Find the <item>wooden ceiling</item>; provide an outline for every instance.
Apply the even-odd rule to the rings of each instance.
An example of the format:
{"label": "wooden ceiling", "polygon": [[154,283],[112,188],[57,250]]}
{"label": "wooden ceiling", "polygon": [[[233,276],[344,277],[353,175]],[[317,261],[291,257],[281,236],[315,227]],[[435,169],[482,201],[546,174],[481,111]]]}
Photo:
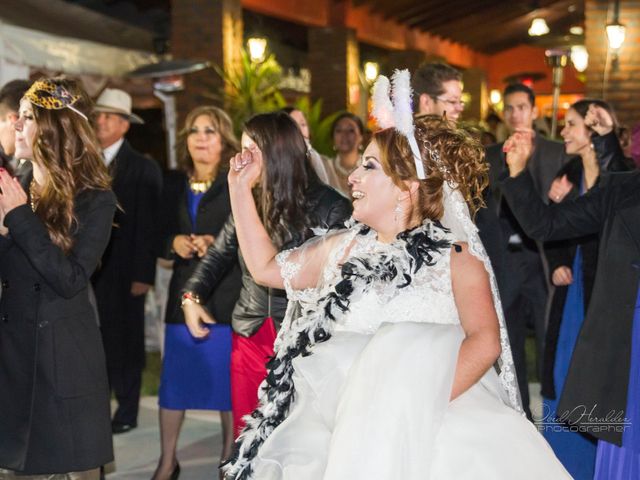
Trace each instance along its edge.
{"label": "wooden ceiling", "polygon": [[[553,46],[577,40],[568,37],[570,27],[574,25],[584,26],[584,0],[542,0],[538,1],[524,0],[353,0],[353,4],[359,6],[367,6],[371,11],[398,22],[469,46],[478,51],[490,54],[524,43],[546,46]],[[540,37],[530,37],[527,32],[532,20],[536,16],[544,18],[551,30],[550,34]]]}

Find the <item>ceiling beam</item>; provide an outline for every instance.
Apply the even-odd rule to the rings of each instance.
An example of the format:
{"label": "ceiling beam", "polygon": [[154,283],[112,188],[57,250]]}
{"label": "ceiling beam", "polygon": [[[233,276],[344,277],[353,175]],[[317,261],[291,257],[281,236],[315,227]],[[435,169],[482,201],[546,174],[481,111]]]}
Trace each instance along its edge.
{"label": "ceiling beam", "polygon": [[[416,15],[406,23],[411,27],[419,26],[423,30],[428,30],[433,27],[443,26],[471,15],[481,13],[495,4],[495,0],[487,0],[476,2],[472,5],[466,0],[455,2],[443,2],[441,8],[436,12],[426,12],[422,14]],[[464,10],[464,14],[460,13]]]}

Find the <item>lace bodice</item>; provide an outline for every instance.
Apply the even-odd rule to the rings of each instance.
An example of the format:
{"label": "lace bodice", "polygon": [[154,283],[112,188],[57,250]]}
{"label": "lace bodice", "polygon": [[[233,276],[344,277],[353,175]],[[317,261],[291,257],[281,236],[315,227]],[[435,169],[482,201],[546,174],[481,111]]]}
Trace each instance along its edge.
{"label": "lace bodice", "polygon": [[[345,315],[337,319],[334,327],[334,331],[349,331],[365,333],[374,333],[382,323],[417,322],[448,324],[460,324],[452,292],[450,268],[450,247],[435,255],[435,264],[422,267],[414,276],[410,285],[401,289],[389,289],[382,285],[375,285],[360,297],[353,299]],[[298,263],[289,261],[286,253],[281,254],[279,259],[289,298],[294,299],[303,304],[310,304],[332,289],[339,279],[341,264],[353,257],[371,256],[375,257],[385,253],[394,257],[400,262],[409,262],[409,255],[405,250],[395,245],[384,244],[377,241],[374,233],[359,236],[348,230],[334,245],[330,252],[325,266],[322,272],[320,285],[316,288],[303,290],[293,290],[290,281],[303,267]],[[446,234],[438,229],[438,239],[446,239]]]}
{"label": "lace bodice", "polygon": [[412,284],[405,288],[384,294],[381,290],[375,287],[351,304],[349,310],[336,324],[335,331],[352,331],[364,333],[374,333],[382,323],[417,322],[449,324],[460,324],[452,293],[450,269],[450,248],[440,254],[436,264],[421,269],[416,275]]}

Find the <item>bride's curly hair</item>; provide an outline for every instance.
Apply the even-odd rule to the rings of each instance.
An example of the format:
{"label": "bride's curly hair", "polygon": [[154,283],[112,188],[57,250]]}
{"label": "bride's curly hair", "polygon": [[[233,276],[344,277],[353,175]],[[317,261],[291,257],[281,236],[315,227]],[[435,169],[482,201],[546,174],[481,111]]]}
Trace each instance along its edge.
{"label": "bride's curly hair", "polygon": [[[444,213],[443,198],[443,185],[445,181],[457,186],[465,199],[473,216],[484,204],[482,193],[488,184],[488,173],[489,167],[484,158],[484,147],[466,131],[456,127],[453,123],[438,116],[423,116],[415,119],[415,136],[421,152],[422,160],[427,178],[419,182],[419,186],[413,214],[423,219],[439,220]],[[406,137],[391,127],[374,133],[373,138],[380,149],[382,166],[384,171],[400,189],[407,190],[406,181],[418,180],[413,156]]]}

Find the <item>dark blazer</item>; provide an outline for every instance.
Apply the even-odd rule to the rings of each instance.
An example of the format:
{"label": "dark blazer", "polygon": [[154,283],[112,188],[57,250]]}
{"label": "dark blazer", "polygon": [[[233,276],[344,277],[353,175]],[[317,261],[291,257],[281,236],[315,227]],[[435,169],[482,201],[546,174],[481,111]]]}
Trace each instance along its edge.
{"label": "dark blazer", "polygon": [[[589,304],[596,273],[598,244],[597,235],[593,234],[578,239],[566,240],[559,242],[546,242],[545,247],[545,253],[549,266],[550,277],[556,269],[562,266],[572,268],[578,244],[582,253],[582,266],[584,306],[586,312]],[[557,348],[557,343],[568,290],[568,286],[556,286],[553,292],[547,326],[541,383],[542,395],[548,398],[556,398],[556,394],[553,375]],[[605,136],[595,135],[592,140],[600,166],[602,172],[620,172],[630,170],[629,161],[624,156],[617,137],[612,133]],[[575,157],[557,172],[556,178],[566,175],[574,187],[563,201],[571,201],[579,196],[579,187],[582,182],[584,169],[580,157]]]}
{"label": "dark blazer", "polygon": [[[232,315],[232,328],[237,334],[247,337],[251,336],[261,327],[264,320],[270,313],[278,327],[284,316],[287,306],[287,298],[284,290],[270,289],[256,284],[247,268],[240,250],[233,217],[229,216],[228,220],[217,238],[184,287],[184,291],[194,292],[202,299],[208,299],[230,266],[238,260],[242,271],[242,285],[239,298]],[[307,210],[310,214],[312,227],[329,228],[341,225],[347,220],[351,213],[351,203],[343,196],[331,187],[319,183],[308,189],[305,195],[307,202]],[[296,239],[284,245],[283,249],[293,248],[303,243],[306,237],[298,235]]]}
{"label": "dark blazer", "polygon": [[476,225],[478,229],[478,233],[491,263],[498,286],[499,291],[503,291],[506,287],[509,278],[507,272],[507,260],[506,255],[508,240],[504,235],[502,231],[495,204],[496,201],[488,187],[483,194],[485,206],[478,210],[474,219]]}
{"label": "dark blazer", "polygon": [[[517,221],[503,199],[499,179],[508,172],[503,150],[504,142],[486,147],[486,158],[490,166],[489,175],[489,189],[493,201],[487,205],[495,209],[497,217],[498,216],[504,244],[504,251],[507,251],[509,238],[514,234],[519,234],[526,249],[531,252],[540,253],[539,245],[525,235]],[[536,190],[544,203],[548,203],[547,194],[557,172],[570,158],[565,155],[563,144],[545,138],[536,134],[533,153],[526,166],[533,179]],[[518,294],[521,285],[510,280],[510,272],[516,267],[510,264],[510,257],[505,254],[504,280],[500,291],[503,305],[506,309],[514,301]]]}
{"label": "dark blazer", "polygon": [[116,212],[111,238],[100,265],[93,279],[105,349],[109,368],[118,368],[132,363],[144,366],[144,296],[133,297],[130,292],[133,281],[154,285],[155,281],[155,270],[160,240],[160,233],[158,217],[162,185],[162,175],[159,166],[133,149],[125,140],[109,168],[113,178],[113,190],[118,200],[119,208]]}
{"label": "dark blazer", "polygon": [[[544,138],[540,135],[536,135],[534,149],[531,157],[527,163],[527,169],[531,175],[536,189],[544,203],[548,203],[547,194],[558,171],[570,160],[564,151],[564,147],[562,143]],[[491,191],[496,201],[493,205],[498,209],[502,208],[502,196],[500,178],[508,171],[503,150],[504,142],[486,147],[486,158],[490,166],[489,175],[489,182]]]}
{"label": "dark blazer", "polygon": [[600,182],[586,194],[572,201],[547,207],[541,201],[535,190],[530,173],[526,172],[516,177],[503,180],[500,187],[523,228],[531,237],[544,241],[578,237],[598,233],[600,242],[596,274],[591,301],[573,355],[565,385],[559,401],[558,414],[570,412],[569,421],[582,425],[596,437],[620,445],[622,440],[622,432],[591,428],[588,423],[604,419],[614,411],[615,418],[623,418],[626,407],[630,364],[632,323],[640,279],[640,172],[624,173],[610,173],[601,176]]}
{"label": "dark blazer", "polygon": [[6,214],[5,223],[9,230],[9,237],[0,236],[0,275],[4,293],[0,302],[0,435],[0,467],[31,474],[46,474],[88,470],[107,463],[113,459],[111,436],[109,395],[104,353],[97,322],[88,297],[89,278],[95,269],[108,242],[116,203],[115,197],[111,191],[84,191],[75,198],[75,212],[78,223],[72,250],[67,256],[50,240],[47,230],[28,205],[18,207]]}
{"label": "dark blazer", "polygon": [[[188,193],[189,189],[187,177],[182,172],[173,171],[165,173],[164,180],[162,208],[163,228],[163,242],[162,257],[174,260],[173,271],[170,283],[165,320],[168,323],[184,323],[184,317],[180,304],[180,293],[186,281],[190,278],[200,261],[197,256],[190,259],[184,259],[173,252],[172,244],[175,237],[180,234],[210,234],[217,238],[231,211],[226,173],[220,173],[207,192],[202,196],[197,210],[195,227],[192,223],[188,210]],[[239,294],[241,282],[241,275],[237,260],[227,271],[205,305],[217,322],[227,324],[231,322],[231,315]]]}

